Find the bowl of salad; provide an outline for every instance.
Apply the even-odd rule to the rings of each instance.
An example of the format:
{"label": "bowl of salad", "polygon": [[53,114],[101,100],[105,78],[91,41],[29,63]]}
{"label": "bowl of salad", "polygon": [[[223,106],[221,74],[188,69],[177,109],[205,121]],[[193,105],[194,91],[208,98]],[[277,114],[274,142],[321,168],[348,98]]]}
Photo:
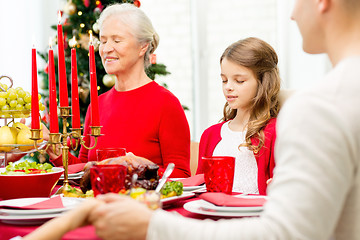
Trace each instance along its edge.
{"label": "bowl of salad", "polygon": [[12,199],[16,198],[39,197],[49,197],[52,190],[65,170],[63,168],[55,167],[48,163],[41,164],[34,162],[24,161],[19,163],[10,163],[4,168],[0,168],[0,199]]}

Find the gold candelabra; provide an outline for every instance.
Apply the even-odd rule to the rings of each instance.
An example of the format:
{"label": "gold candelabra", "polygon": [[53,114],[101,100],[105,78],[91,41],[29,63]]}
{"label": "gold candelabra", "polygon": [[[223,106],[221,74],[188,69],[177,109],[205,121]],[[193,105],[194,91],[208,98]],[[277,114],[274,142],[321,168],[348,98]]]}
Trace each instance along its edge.
{"label": "gold candelabra", "polygon": [[[59,107],[60,111],[60,117],[63,121],[63,133],[49,133],[49,140],[46,145],[44,149],[39,149],[37,145],[37,141],[41,139],[40,135],[41,129],[31,129],[31,138],[34,142],[35,149],[41,153],[45,153],[50,146],[53,148],[53,152],[57,154],[58,152],[58,145],[60,145],[64,170],[64,177],[63,184],[58,190],[55,194],[61,194],[64,190],[68,188],[69,184],[68,177],[68,167],[69,147],[67,141],[68,137],[70,137],[70,144],[72,149],[76,150],[80,144],[87,149],[92,149],[96,147],[98,138],[101,134],[101,126],[90,126],[91,130],[90,136],[93,136],[95,139],[94,145],[89,147],[85,145],[84,136],[81,135],[82,128],[70,128],[72,132],[67,132],[67,118],[71,117],[70,112],[70,107]],[[74,148],[72,139],[75,139],[76,144]]]}

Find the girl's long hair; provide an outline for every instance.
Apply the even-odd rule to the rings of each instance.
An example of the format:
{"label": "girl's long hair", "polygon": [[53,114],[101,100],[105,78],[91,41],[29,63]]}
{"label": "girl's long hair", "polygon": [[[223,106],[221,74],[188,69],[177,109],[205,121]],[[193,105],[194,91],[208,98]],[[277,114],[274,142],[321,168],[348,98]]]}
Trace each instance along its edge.
{"label": "girl's long hair", "polygon": [[[247,130],[245,138],[245,142],[238,147],[244,146],[248,147],[248,149],[257,153],[264,144],[264,138],[263,129],[271,118],[277,117],[280,107],[278,97],[280,89],[280,79],[278,67],[277,68],[278,59],[277,55],[273,48],[267,43],[257,38],[250,37],[236,42],[231,45],[225,50],[220,59],[220,64],[224,58],[242,66],[246,67],[252,70],[258,81],[258,87],[256,95],[252,102],[250,109],[250,116],[249,121],[247,124]],[[235,118],[237,111],[236,109],[231,109],[226,102],[223,113],[224,115],[222,120],[225,121]],[[250,140],[254,137],[259,140],[258,146],[254,146]]]}

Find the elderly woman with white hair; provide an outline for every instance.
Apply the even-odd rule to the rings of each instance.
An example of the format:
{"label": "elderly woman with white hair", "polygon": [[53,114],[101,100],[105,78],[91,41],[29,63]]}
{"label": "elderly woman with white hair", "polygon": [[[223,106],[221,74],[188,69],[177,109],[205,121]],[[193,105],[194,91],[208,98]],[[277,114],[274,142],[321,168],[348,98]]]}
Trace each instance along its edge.
{"label": "elderly woman with white hair", "polygon": [[[158,46],[159,38],[150,20],[142,10],[131,4],[114,4],[104,9],[99,18],[100,32],[100,42],[99,51],[103,65],[107,73],[116,76],[115,86],[107,92],[99,96],[100,116],[100,123],[104,136],[99,137],[96,147],[90,150],[82,147],[78,158],[69,156],[69,164],[96,160],[96,149],[101,148],[120,147],[139,156],[144,157],[159,165],[161,171],[171,162],[175,164],[175,169],[171,177],[190,177],[190,135],[189,126],[185,114],[179,101],[172,93],[149,78],[145,71],[150,64],[149,58]],[[86,146],[94,146],[94,139],[90,138],[90,116],[88,111],[85,119],[84,130]],[[62,165],[61,157],[52,155],[54,165]]]}

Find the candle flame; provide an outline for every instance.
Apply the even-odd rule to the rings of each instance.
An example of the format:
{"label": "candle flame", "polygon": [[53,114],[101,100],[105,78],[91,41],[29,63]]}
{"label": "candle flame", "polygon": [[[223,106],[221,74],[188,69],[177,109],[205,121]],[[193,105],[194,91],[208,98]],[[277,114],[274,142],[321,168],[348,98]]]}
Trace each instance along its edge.
{"label": "candle flame", "polygon": [[58,11],[58,23],[60,24],[62,16],[61,15],[61,11]]}
{"label": "candle flame", "polygon": [[75,36],[73,36],[69,41],[69,43],[70,47],[74,48],[76,46],[77,42]]}
{"label": "candle flame", "polygon": [[89,40],[89,44],[92,45],[93,43],[93,36],[91,31],[90,33]]}
{"label": "candle flame", "polygon": [[52,40],[50,36],[49,38],[49,47],[51,50],[52,46]]}

